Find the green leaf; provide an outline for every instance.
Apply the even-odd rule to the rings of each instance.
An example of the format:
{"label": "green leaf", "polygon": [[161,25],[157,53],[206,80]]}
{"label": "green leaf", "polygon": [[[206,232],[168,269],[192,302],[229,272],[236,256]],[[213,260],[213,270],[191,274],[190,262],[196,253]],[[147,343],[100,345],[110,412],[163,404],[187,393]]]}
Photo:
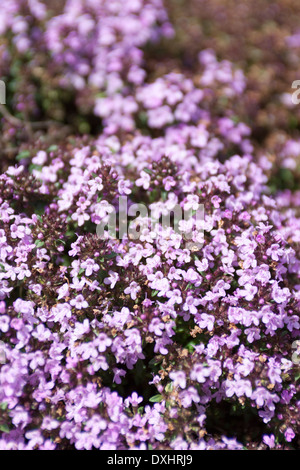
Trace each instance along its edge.
{"label": "green leaf", "polygon": [[61,239],[57,239],[56,241],[55,239],[55,245],[57,246],[58,243],[60,243],[64,245],[66,245],[66,242],[65,241]]}
{"label": "green leaf", "polygon": [[167,200],[167,195],[169,194],[165,191],[163,191],[161,192],[162,200],[165,201]]}
{"label": "green leaf", "polygon": [[57,150],[58,148],[58,146],[56,145],[51,145],[48,149],[49,152],[52,152]]}
{"label": "green leaf", "polygon": [[21,152],[16,156],[16,160],[19,161],[26,158],[30,157],[30,151],[28,150],[26,150]]}
{"label": "green leaf", "polygon": [[146,112],[140,112],[139,114],[139,118],[141,122],[142,125],[146,125],[148,120],[148,116]]}
{"label": "green leaf", "polygon": [[186,346],[186,350],[187,348],[190,353],[194,352],[195,348],[194,349],[195,343],[194,341],[190,341]]}
{"label": "green leaf", "polygon": [[117,256],[119,254],[115,252],[111,252],[109,255],[105,255],[106,260],[107,259],[111,259]]}
{"label": "green leaf", "polygon": [[74,232],[72,231],[67,231],[66,233],[66,237],[69,238],[73,237],[74,236]]}
{"label": "green leaf", "polygon": [[43,247],[45,244],[45,242],[41,240],[36,240],[35,243],[36,247],[39,248]]}
{"label": "green leaf", "polygon": [[8,403],[7,402],[4,402],[0,403],[0,409],[4,411],[7,409],[8,405]]}
{"label": "green leaf", "polygon": [[0,424],[0,431],[5,433],[9,433],[10,431],[10,430],[7,424]]}
{"label": "green leaf", "polygon": [[149,365],[152,366],[153,366],[157,365],[161,363],[163,359],[162,357],[155,357],[149,361]]}
{"label": "green leaf", "polygon": [[163,400],[163,396],[160,394],[158,394],[154,396],[149,399],[150,402],[157,403],[162,401]]}
{"label": "green leaf", "polygon": [[40,171],[42,168],[42,166],[41,165],[31,164],[29,166],[29,172],[31,173],[34,171],[32,170],[36,170]]}

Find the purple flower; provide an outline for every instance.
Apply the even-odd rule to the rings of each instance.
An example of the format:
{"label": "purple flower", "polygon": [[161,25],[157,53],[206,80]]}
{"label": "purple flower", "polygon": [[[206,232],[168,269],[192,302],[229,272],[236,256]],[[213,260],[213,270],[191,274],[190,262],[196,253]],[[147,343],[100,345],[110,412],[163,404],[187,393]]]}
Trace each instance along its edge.
{"label": "purple flower", "polygon": [[126,399],[125,399],[124,403],[127,408],[130,404],[134,407],[137,407],[143,400],[143,398],[138,396],[139,395],[135,392],[133,392],[131,396]]}
{"label": "purple flower", "polygon": [[126,371],[122,369],[113,368],[114,376],[114,377],[113,381],[118,384],[120,384],[122,381],[121,377],[126,375]]}
{"label": "purple flower", "polygon": [[121,195],[128,195],[132,192],[131,191],[130,187],[131,185],[130,181],[120,180],[119,179],[118,186],[118,190]]}
{"label": "purple flower", "polygon": [[125,289],[124,292],[126,294],[130,294],[132,300],[136,300],[137,296],[137,294],[141,289],[139,285],[134,281],[133,280],[130,284],[130,286]]}
{"label": "purple flower", "polygon": [[197,309],[196,307],[200,304],[200,300],[199,299],[195,299],[192,295],[188,295],[185,302],[183,306],[183,310],[186,311],[187,311],[192,314],[196,314],[197,313]]}
{"label": "purple flower", "polygon": [[190,376],[191,380],[195,380],[199,383],[204,383],[209,376],[211,371],[210,372],[210,368],[202,364],[196,364],[193,368],[190,374]]}
{"label": "purple flower", "polygon": [[272,433],[271,435],[264,435],[263,438],[263,442],[267,445],[269,446],[267,447],[274,448],[275,446],[275,437]]}
{"label": "purple flower", "polygon": [[0,331],[4,332],[2,333],[7,333],[9,329],[10,319],[10,317],[6,315],[0,315]]}
{"label": "purple flower", "polygon": [[180,393],[179,397],[181,401],[181,403],[184,408],[188,408],[193,402],[195,403],[199,403],[200,399],[197,390],[193,387],[189,387],[189,388],[181,392]]}
{"label": "purple flower", "polygon": [[291,294],[288,288],[287,287],[283,288],[281,288],[279,287],[277,282],[274,282],[272,288],[272,296],[276,303],[281,303],[285,302],[290,298]]}
{"label": "purple flower", "polygon": [[104,283],[107,284],[109,284],[112,290],[114,288],[117,282],[120,278],[118,274],[119,273],[112,272],[114,271],[109,270],[108,275],[109,273],[109,277],[104,279]]}
{"label": "purple flower", "polygon": [[70,305],[74,306],[78,309],[86,308],[88,307],[88,303],[81,294],[79,295],[70,301]]}
{"label": "purple flower", "polygon": [[185,389],[186,385],[186,376],[184,372],[182,371],[175,371],[169,373],[169,376],[173,382],[174,387],[175,387],[179,386],[181,389]]}
{"label": "purple flower", "polygon": [[81,263],[81,266],[84,270],[85,268],[85,275],[88,276],[92,275],[94,273],[92,272],[97,272],[100,268],[98,264],[96,264],[94,260],[88,258],[88,259]]}
{"label": "purple flower", "polygon": [[209,315],[205,313],[201,313],[203,314],[197,314],[195,318],[196,323],[198,324],[200,328],[205,329],[206,327],[208,331],[212,331],[214,329],[214,325],[215,319],[213,315]]}
{"label": "purple flower", "polygon": [[289,427],[285,430],[284,435],[287,442],[290,442],[294,439],[295,435],[295,434],[292,428],[290,427]]}
{"label": "purple flower", "polygon": [[149,188],[151,179],[150,175],[143,170],[142,170],[140,174],[140,178],[136,180],[136,185],[138,186],[142,186],[144,190],[147,190]]}
{"label": "purple flower", "polygon": [[112,341],[110,338],[109,339],[105,333],[100,333],[98,337],[97,338],[98,348],[99,352],[104,352],[107,348],[107,347],[111,346],[112,342]]}
{"label": "purple flower", "polygon": [[244,289],[238,289],[238,294],[243,297],[245,298],[245,300],[249,301],[253,300],[253,299],[256,294],[258,290],[258,288],[248,283],[246,285],[245,283]]}

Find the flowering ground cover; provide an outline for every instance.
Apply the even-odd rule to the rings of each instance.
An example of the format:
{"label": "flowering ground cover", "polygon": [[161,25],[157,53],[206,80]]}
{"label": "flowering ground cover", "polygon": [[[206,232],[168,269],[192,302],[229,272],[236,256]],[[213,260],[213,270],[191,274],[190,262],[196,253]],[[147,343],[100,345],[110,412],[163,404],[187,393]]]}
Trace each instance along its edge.
{"label": "flowering ground cover", "polygon": [[[300,105],[293,104],[291,83],[298,78],[300,39],[296,18],[300,5],[293,0],[243,2],[190,0],[75,0],[60,2],[9,0],[0,8],[0,77],[6,86],[5,101],[0,107],[0,450],[138,449],[142,450],[299,449],[300,242]],[[190,215],[176,220],[175,211]]]}

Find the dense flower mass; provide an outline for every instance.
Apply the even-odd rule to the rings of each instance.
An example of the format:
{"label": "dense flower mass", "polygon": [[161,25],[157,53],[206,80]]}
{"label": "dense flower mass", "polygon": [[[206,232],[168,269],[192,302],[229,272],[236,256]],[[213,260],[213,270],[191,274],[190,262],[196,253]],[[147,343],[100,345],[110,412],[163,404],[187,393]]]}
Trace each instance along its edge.
{"label": "dense flower mass", "polygon": [[[299,448],[300,228],[298,179],[299,173],[300,136],[284,130],[265,147],[253,134],[247,115],[248,71],[217,55],[211,47],[200,47],[191,72],[188,68],[161,69],[153,51],[177,37],[162,0],[68,0],[64,6],[38,1],[12,0],[0,9],[0,74],[9,85],[1,123],[0,228],[0,449],[82,450],[161,449],[192,450],[216,449]],[[191,213],[190,219],[179,220],[179,229],[163,221],[178,208]],[[107,230],[100,237],[97,227],[108,224],[113,213],[116,221],[115,232]],[[119,200],[124,200],[131,230],[124,230]],[[293,179],[293,185],[281,183],[282,174]],[[204,217],[198,221],[195,213],[202,206]],[[135,211],[138,204],[148,209],[145,213]]]}

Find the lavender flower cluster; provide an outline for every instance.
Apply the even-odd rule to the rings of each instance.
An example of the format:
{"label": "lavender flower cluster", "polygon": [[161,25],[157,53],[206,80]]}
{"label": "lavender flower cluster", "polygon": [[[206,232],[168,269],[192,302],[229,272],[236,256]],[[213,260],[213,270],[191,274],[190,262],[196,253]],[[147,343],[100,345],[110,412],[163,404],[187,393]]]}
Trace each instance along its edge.
{"label": "lavender flower cluster", "polygon": [[[157,43],[161,37],[172,38],[173,31],[161,0],[68,0],[62,12],[51,13],[39,0],[12,0],[0,9],[0,35],[1,75],[10,77],[15,51],[20,55],[21,69],[36,76],[48,91],[47,78],[50,73],[53,94],[75,93],[78,113],[90,113],[102,123],[95,135],[69,136],[49,145],[44,133],[20,137],[20,123],[3,122],[3,132],[21,142],[17,160],[9,161],[0,178],[0,449],[34,450],[149,449],[203,450],[210,449],[296,448],[299,443],[299,364],[297,351],[300,329],[299,313],[300,299],[300,192],[283,189],[271,194],[269,180],[274,163],[268,154],[256,154],[251,139],[251,128],[239,118],[237,102],[247,86],[247,76],[228,60],[218,60],[212,49],[204,49],[198,54],[197,74],[176,70],[157,76],[147,68],[146,47]],[[134,220],[141,233],[136,240],[129,235],[98,237],[95,227],[108,220],[112,206],[118,215],[120,196],[127,196],[128,211],[135,203],[142,203],[159,218],[179,206],[184,210],[204,208],[204,221],[181,221],[182,233],[192,231],[192,243],[188,245],[173,227],[159,223],[151,227],[151,218],[141,215]],[[13,92],[10,104],[24,119],[42,112],[34,91],[36,82],[29,76],[25,93]],[[281,146],[279,157],[293,171],[299,143],[292,139]]]}

